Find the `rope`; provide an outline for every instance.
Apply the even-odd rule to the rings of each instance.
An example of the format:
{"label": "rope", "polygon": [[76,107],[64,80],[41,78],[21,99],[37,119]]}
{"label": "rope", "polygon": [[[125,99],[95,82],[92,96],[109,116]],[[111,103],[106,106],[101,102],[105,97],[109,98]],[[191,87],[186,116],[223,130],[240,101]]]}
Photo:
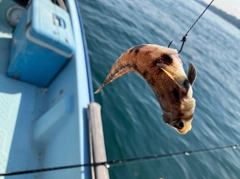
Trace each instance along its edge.
{"label": "rope", "polygon": [[93,163],[81,164],[69,165],[65,166],[53,167],[38,169],[28,170],[12,172],[4,173],[0,174],[0,176],[10,176],[26,174],[30,174],[35,173],[52,171],[68,169],[83,167],[93,167],[97,166],[104,165],[108,168],[112,165],[120,164],[124,164],[135,161],[147,160],[152,159],[156,159],[160,158],[173,156],[184,155],[188,156],[191,154],[195,153],[212,151],[225,149],[230,148],[235,149],[240,146],[240,144],[232,144],[234,145],[230,145],[215,147],[211,148],[199,149],[186,151],[176,152],[164,154],[158,154],[147,156],[132,158],[123,159],[119,160],[112,160],[103,162]]}

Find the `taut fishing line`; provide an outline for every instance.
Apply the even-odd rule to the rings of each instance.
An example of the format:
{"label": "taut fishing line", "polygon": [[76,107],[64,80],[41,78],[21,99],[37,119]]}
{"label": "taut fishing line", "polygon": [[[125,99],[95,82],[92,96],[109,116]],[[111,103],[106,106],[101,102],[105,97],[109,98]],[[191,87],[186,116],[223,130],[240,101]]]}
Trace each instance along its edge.
{"label": "taut fishing line", "polygon": [[[181,53],[182,50],[185,43],[186,42],[188,33],[189,33],[194,26],[202,16],[209,7],[210,7],[214,0],[212,0],[204,10],[195,21],[186,33],[182,38],[181,43],[182,41],[182,44],[179,51],[178,50],[178,54]],[[169,43],[168,47],[170,47],[173,41],[173,40]]]}
{"label": "taut fishing line", "polygon": [[[172,153],[162,154],[157,154],[149,156],[138,157],[134,158],[130,158],[118,160],[113,160],[102,162],[94,163],[80,164],[70,165],[55,167],[44,168],[40,169],[36,169],[20,171],[1,173],[0,176],[10,176],[26,174],[30,174],[35,173],[52,171],[68,169],[83,167],[92,167],[102,165],[106,165],[104,166],[109,167],[112,165],[121,164],[125,164],[131,162],[143,160],[156,159],[166,157],[182,155],[186,155],[187,156],[194,153],[211,151],[224,149],[229,148],[233,148],[233,149],[237,148],[240,144],[235,144],[233,145],[221,146],[217,147],[202,149],[191,150]],[[205,9],[196,20],[189,29],[183,37],[181,41],[182,41],[182,44],[179,51],[178,52],[179,54],[182,50],[185,42],[186,42],[187,36],[190,31],[193,27],[198,21],[209,7],[213,2],[215,0],[212,0]],[[169,48],[173,41],[171,41],[168,46]]]}

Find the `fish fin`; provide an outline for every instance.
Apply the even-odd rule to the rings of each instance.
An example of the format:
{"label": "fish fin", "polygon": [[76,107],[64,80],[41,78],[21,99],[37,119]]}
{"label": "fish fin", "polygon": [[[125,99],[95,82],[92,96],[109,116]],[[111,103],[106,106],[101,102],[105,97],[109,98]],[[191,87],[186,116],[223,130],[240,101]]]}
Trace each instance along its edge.
{"label": "fish fin", "polygon": [[102,84],[94,93],[95,94],[99,93],[105,85],[106,84]]}
{"label": "fish fin", "polygon": [[189,65],[188,72],[187,76],[189,81],[192,86],[193,86],[193,84],[195,80],[197,75],[197,71],[193,64],[191,62]]}
{"label": "fish fin", "polygon": [[169,71],[163,68],[160,68],[176,83],[183,91],[186,91],[186,89],[183,84],[182,82],[183,80],[179,77],[177,77],[173,76],[170,72],[167,72]]}

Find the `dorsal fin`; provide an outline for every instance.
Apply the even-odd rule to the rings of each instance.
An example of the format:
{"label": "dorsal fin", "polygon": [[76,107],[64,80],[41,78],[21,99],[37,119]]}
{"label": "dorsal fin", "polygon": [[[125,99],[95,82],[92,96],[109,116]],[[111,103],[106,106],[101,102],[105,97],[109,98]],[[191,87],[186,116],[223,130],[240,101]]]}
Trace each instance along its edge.
{"label": "dorsal fin", "polygon": [[189,65],[188,72],[187,76],[189,81],[192,86],[193,86],[193,84],[195,80],[197,75],[197,71],[193,64],[191,62]]}

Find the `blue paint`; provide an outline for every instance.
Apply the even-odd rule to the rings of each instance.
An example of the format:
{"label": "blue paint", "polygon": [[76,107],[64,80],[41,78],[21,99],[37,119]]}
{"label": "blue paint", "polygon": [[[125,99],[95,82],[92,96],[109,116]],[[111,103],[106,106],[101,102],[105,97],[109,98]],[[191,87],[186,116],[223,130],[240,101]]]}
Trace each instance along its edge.
{"label": "blue paint", "polygon": [[74,53],[75,49],[75,45],[73,37],[70,17],[68,13],[59,7],[47,0],[34,0],[29,9],[25,11],[17,27],[14,32],[11,47],[10,63],[8,69],[8,76],[42,87],[47,87]]}
{"label": "blue paint", "polygon": [[69,119],[70,119],[70,116],[73,111],[73,100],[71,96],[67,96],[62,99],[56,104],[52,107],[45,113],[35,122],[34,129],[34,141],[37,143],[44,143],[49,142],[49,136],[58,135],[55,133],[60,131],[59,130],[64,123]]}
{"label": "blue paint", "polygon": [[[84,163],[89,163],[88,123],[87,120],[86,109],[90,101],[90,97],[89,82],[86,62],[87,54],[86,47],[83,43],[84,36],[78,18],[77,8],[75,2],[76,1],[66,1],[71,20],[70,24],[72,27],[72,34],[76,40],[73,47],[77,49],[73,54],[71,58],[60,70],[50,83],[47,89],[18,80],[7,77],[8,62],[10,53],[9,45],[15,43],[15,38],[11,39],[1,39],[0,48],[0,109],[4,109],[4,113],[10,110],[6,115],[6,121],[0,120],[0,135],[7,133],[10,135],[4,135],[4,146],[0,152],[0,173],[11,172],[29,169],[36,169]],[[91,178],[90,167],[80,167],[80,168],[16,176],[10,177],[14,179],[51,178],[56,178],[60,179],[69,178],[78,178],[87,179]],[[35,48],[32,43],[33,53],[38,53],[31,57],[32,62],[38,61],[43,62],[51,52],[43,53],[39,47]],[[59,28],[67,28],[68,24],[63,21],[62,14],[58,15],[52,18],[54,25],[59,25]],[[25,37],[25,33],[22,32],[22,36],[18,42],[22,48],[30,44]],[[24,23],[19,23],[17,28],[26,29],[27,21]],[[0,34],[1,36],[2,25],[7,23],[1,23],[6,18],[0,18]],[[0,6],[0,12],[5,12],[8,6]],[[53,72],[46,72],[41,76],[44,78]],[[37,68],[32,75],[30,72],[27,76],[32,76],[36,75]],[[19,55],[17,52],[10,55],[16,59],[15,55]],[[44,4],[45,0],[35,0],[32,2],[38,1]],[[24,57],[30,55],[25,50]],[[16,66],[23,65],[25,59]],[[34,82],[40,81],[36,77]],[[17,34],[17,29],[13,32]],[[48,44],[53,43],[49,40]],[[27,10],[25,16],[29,13]],[[0,145],[3,144],[0,139]],[[31,65],[31,63],[26,64]]]}
{"label": "blue paint", "polygon": [[88,78],[89,94],[90,102],[94,102],[94,94],[92,82],[91,69],[89,60],[87,44],[85,36],[84,28],[82,20],[81,13],[79,6],[79,4],[77,0],[75,0],[76,8],[77,8],[78,18],[80,26],[82,37],[83,44],[84,50],[85,60],[86,64],[87,76],[88,76],[87,80]]}

